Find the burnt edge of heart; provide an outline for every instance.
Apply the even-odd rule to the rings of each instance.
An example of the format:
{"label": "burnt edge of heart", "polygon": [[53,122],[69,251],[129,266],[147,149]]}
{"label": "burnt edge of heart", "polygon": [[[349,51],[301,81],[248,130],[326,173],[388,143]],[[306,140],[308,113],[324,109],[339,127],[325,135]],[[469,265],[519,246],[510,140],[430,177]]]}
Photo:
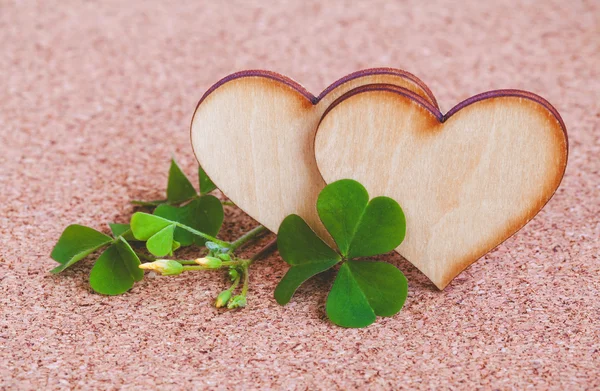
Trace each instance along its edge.
{"label": "burnt edge of heart", "polygon": [[355,95],[366,92],[377,91],[385,91],[399,94],[419,104],[429,111],[442,123],[443,123],[456,113],[469,105],[485,100],[503,97],[514,97],[527,99],[535,102],[541,105],[553,115],[560,125],[565,137],[566,142],[567,156],[568,154],[568,136],[566,127],[562,118],[556,109],[547,100],[536,94],[526,91],[514,89],[503,89],[484,92],[473,96],[464,100],[456,105],[445,114],[442,113],[438,107],[433,105],[422,97],[415,93],[403,87],[389,84],[370,84],[355,88],[338,97],[325,111],[319,124],[331,110],[345,100]]}
{"label": "burnt edge of heart", "polygon": [[203,95],[196,106],[196,110],[201,103],[215,90],[226,83],[236,79],[248,77],[262,77],[274,80],[282,83],[297,91],[305,97],[314,105],[321,101],[325,96],[339,86],[345,83],[358,78],[375,75],[396,75],[407,79],[418,85],[428,96],[437,108],[437,100],[426,84],[416,76],[404,70],[393,68],[385,68],[370,68],[354,72],[339,79],[330,85],[317,96],[315,96],[311,93],[299,83],[290,78],[275,72],[263,70],[246,70],[234,73],[224,77],[210,87]]}
{"label": "burnt edge of heart", "polygon": [[[455,106],[445,114],[442,114],[438,107],[434,106],[429,102],[420,96],[405,88],[389,84],[373,84],[358,87],[347,92],[338,98],[326,109],[319,122],[318,129],[325,116],[334,108],[345,100],[355,95],[366,92],[375,91],[384,91],[398,94],[407,98],[420,105],[430,112],[442,124],[453,115],[468,106],[481,101],[494,98],[507,97],[514,97],[527,99],[535,102],[539,104],[549,112],[558,122],[563,132],[565,140],[565,164],[556,188],[537,212],[536,212],[511,234],[502,240],[493,247],[471,262],[461,265],[457,273],[440,286],[436,285],[442,291],[454,278],[488,253],[492,251],[518,232],[534,218],[547,204],[559,188],[565,173],[568,162],[568,153],[569,149],[567,129],[558,111],[546,100],[540,96],[531,92],[513,89],[509,89],[495,90],[481,93],[466,99]],[[315,139],[318,134],[318,130],[315,134]],[[315,145],[315,140],[313,140],[313,145]]]}

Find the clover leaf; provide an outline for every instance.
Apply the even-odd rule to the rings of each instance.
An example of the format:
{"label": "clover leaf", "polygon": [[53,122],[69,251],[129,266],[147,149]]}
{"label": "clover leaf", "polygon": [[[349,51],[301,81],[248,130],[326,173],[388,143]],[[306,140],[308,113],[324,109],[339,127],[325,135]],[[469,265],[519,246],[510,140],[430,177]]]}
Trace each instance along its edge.
{"label": "clover leaf", "polygon": [[169,173],[167,189],[167,201],[170,203],[176,203],[184,201],[196,196],[196,191],[194,187],[178,165],[174,159],[172,159]]}
{"label": "clover leaf", "polygon": [[310,278],[330,268],[341,261],[342,257],[337,252],[333,250],[322,240],[315,233],[300,216],[292,214],[286,217],[279,228],[277,243],[280,254],[282,257],[291,267],[275,289],[275,298],[279,304],[284,305],[288,303],[296,290],[303,283]]}
{"label": "clover leaf", "polygon": [[354,258],[373,256],[389,252],[398,246],[405,237],[406,221],[402,210],[397,202],[387,197],[377,197],[370,200],[366,189],[358,182],[351,180],[341,180],[326,186],[317,199],[317,211],[321,220],[334,240],[339,251],[332,249],[297,215],[290,215],[283,221],[279,229],[277,243],[281,256],[291,267],[276,288],[275,295],[277,302],[283,305],[289,302],[297,288],[308,279],[341,263],[338,274],[327,299],[326,312],[331,322],[344,327],[364,327],[374,322],[377,316],[392,316],[402,308],[407,295],[407,282],[401,271],[388,263],[359,260]]}
{"label": "clover leaf", "polygon": [[61,264],[61,265],[50,271],[55,274],[61,272],[93,252],[105,246],[111,242],[112,238],[92,228],[80,225],[74,224],[67,227],[61,235],[51,254],[51,258]]}
{"label": "clover leaf", "polygon": [[349,258],[366,257],[386,253],[397,247],[404,239],[406,227],[405,219],[402,210],[396,201],[387,197],[376,197],[369,202],[369,197],[365,188],[359,183],[353,180],[340,180],[324,188],[319,195],[317,202],[317,210],[321,220],[336,243],[342,255]]}
{"label": "clover leaf", "polygon": [[146,248],[155,256],[160,257],[172,253],[174,245],[174,233],[176,225],[173,221],[154,215],[138,212],[132,216],[130,224],[133,235],[138,240],[146,241]]}
{"label": "clover leaf", "polygon": [[[158,206],[154,212],[155,215],[180,223],[212,236],[215,236],[219,231],[223,222],[224,216],[223,208],[220,200],[211,195],[203,195],[196,199],[181,207],[177,207],[169,205],[164,205]],[[191,233],[179,227],[175,228],[174,238],[183,246],[188,246],[194,243],[200,246],[204,245],[206,240],[201,237],[195,236]]]}
{"label": "clover leaf", "polygon": [[199,166],[198,170],[199,184],[200,194],[206,194],[216,189],[216,186],[208,176],[201,166]]}
{"label": "clover leaf", "polygon": [[164,256],[171,253],[173,249],[174,245],[173,241],[174,239],[174,235],[175,225],[170,225],[162,229],[147,240],[146,245],[149,252],[158,257]]}
{"label": "clover leaf", "polygon": [[125,292],[132,288],[133,284],[143,278],[143,270],[139,269],[140,262],[139,258],[124,238],[120,237],[103,252],[97,260],[92,269],[90,275],[90,286],[98,293],[109,295],[117,295]]}

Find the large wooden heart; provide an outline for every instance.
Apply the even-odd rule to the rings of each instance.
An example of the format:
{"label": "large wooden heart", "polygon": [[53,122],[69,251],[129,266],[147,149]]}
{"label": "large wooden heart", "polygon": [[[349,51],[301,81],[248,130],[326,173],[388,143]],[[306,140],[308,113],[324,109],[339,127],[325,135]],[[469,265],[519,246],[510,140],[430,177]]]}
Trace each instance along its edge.
{"label": "large wooden heart", "polygon": [[432,94],[420,80],[405,71],[386,68],[379,68],[356,72],[337,81],[316,97],[295,82],[281,75],[266,71],[244,71],[226,77],[211,87],[201,99],[196,109],[191,126],[192,145],[198,161],[220,190],[238,206],[255,219],[275,233],[283,219],[291,213],[299,214],[327,240],[327,235],[318,218],[315,205],[318,194],[325,184],[316,166],[313,144],[317,126],[322,115],[331,103],[346,92],[356,87],[373,83],[388,83],[406,88],[437,108]]}
{"label": "large wooden heart", "polygon": [[386,195],[398,201],[404,210],[407,221],[406,238],[396,250],[418,268],[441,289],[463,270],[516,232],[536,215],[555,192],[563,176],[567,161],[568,145],[565,126],[556,110],[544,99],[531,93],[513,90],[494,91],[475,96],[461,103],[444,115],[433,105],[407,89],[388,85],[370,85],[350,91],[331,104],[318,127],[315,143],[315,153],[318,167],[326,182],[347,178],[357,179],[365,186],[371,196]]}

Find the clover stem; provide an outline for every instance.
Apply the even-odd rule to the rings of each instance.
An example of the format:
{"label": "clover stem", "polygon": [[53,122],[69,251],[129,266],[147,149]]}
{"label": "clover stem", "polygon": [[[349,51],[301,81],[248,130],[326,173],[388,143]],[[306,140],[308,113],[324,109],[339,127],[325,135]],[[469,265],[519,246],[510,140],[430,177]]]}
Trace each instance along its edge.
{"label": "clover stem", "polygon": [[249,264],[246,264],[243,268],[244,279],[241,295],[245,297],[247,294],[249,286],[249,272],[248,268]]}
{"label": "clover stem", "polygon": [[263,226],[259,225],[246,233],[230,244],[228,253],[230,253],[234,251],[250,241],[268,230]]}
{"label": "clover stem", "polygon": [[191,265],[189,266],[184,266],[183,269],[185,271],[211,270],[216,270],[224,268],[235,267],[241,267],[243,268],[247,266],[248,262],[247,260],[223,261],[219,267],[208,267],[199,265],[193,260],[172,260],[182,264],[183,265]]}
{"label": "clover stem", "polygon": [[240,282],[241,278],[238,274],[233,283],[229,289],[227,289],[231,292],[232,292],[236,289]]}
{"label": "clover stem", "polygon": [[236,206],[233,202],[229,201],[221,201],[221,204],[224,206]]}
{"label": "clover stem", "polygon": [[183,271],[196,271],[213,270],[217,270],[220,268],[209,268],[204,266],[198,265],[195,265],[191,266],[183,266]]}
{"label": "clover stem", "polygon": [[198,264],[194,261],[196,260],[174,260],[177,262],[183,265],[196,265]]}

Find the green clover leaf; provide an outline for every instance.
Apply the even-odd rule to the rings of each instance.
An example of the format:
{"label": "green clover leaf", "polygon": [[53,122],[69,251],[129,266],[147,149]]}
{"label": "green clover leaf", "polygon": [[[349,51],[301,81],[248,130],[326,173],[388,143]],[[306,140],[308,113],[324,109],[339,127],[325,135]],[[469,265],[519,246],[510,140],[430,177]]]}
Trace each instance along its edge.
{"label": "green clover leaf", "polygon": [[146,247],[153,255],[159,257],[171,254],[174,248],[174,233],[176,226],[174,222],[155,215],[145,214],[147,213],[137,212],[132,216],[130,224],[133,235],[138,240],[146,241]]}
{"label": "green clover leaf", "polygon": [[359,183],[353,180],[340,180],[325,187],[319,195],[317,202],[317,210],[321,220],[336,243],[342,255],[349,258],[365,257],[387,253],[397,247],[404,239],[406,227],[405,217],[402,210],[396,201],[387,197],[377,197],[368,202],[369,197],[365,188]]}
{"label": "green clover leaf", "polygon": [[167,219],[154,215],[141,212],[133,213],[130,223],[130,227],[134,236],[137,240],[147,241],[154,235],[163,229],[173,224],[173,222]]}
{"label": "green clover leaf", "polygon": [[327,270],[342,260],[341,256],[337,252],[333,250],[322,240],[317,235],[306,223],[300,216],[292,214],[286,217],[280,226],[278,233],[277,244],[282,257],[291,267],[276,288],[275,293],[276,300],[279,304],[284,305],[288,303],[299,286],[307,280],[315,275]]}
{"label": "green clover leaf", "polygon": [[148,239],[146,243],[146,246],[149,252],[158,257],[161,257],[172,253],[174,245],[173,241],[174,237],[175,225],[171,224],[158,232]]}
{"label": "green clover leaf", "polygon": [[194,187],[178,165],[174,159],[172,159],[169,173],[167,189],[167,201],[170,203],[176,203],[188,200],[197,194]]}
{"label": "green clover leaf", "polygon": [[407,282],[401,271],[388,263],[357,260],[353,258],[373,256],[389,252],[398,246],[405,237],[406,221],[402,210],[397,202],[387,197],[377,197],[370,200],[366,189],[358,182],[351,180],[340,180],[325,187],[318,197],[317,210],[320,218],[337,245],[340,253],[329,247],[298,215],[290,215],[283,221],[279,229],[277,243],[281,256],[291,267],[276,288],[275,295],[277,302],[283,305],[289,302],[297,288],[308,279],[341,263],[338,274],[327,299],[326,309],[328,316],[333,323],[345,327],[365,327],[374,322],[377,316],[392,316],[402,308],[407,295]]}
{"label": "green clover leaf", "polygon": [[377,316],[392,316],[400,311],[405,301],[408,290],[407,280],[400,270],[390,264],[383,262],[374,262],[349,260],[341,266],[332,288],[327,298],[326,309],[328,316],[333,323],[346,327],[365,327],[374,322]]}
{"label": "green clover leaf", "polygon": [[51,254],[51,258],[61,264],[50,272],[52,273],[59,273],[95,251],[109,244],[113,239],[106,235],[89,227],[74,224],[67,227],[61,235]]}
{"label": "green clover leaf", "polygon": [[90,274],[90,285],[94,291],[102,294],[111,295],[117,295],[125,292],[132,288],[134,282],[139,281],[143,278],[143,270],[139,269],[140,261],[138,257],[126,240],[121,237],[117,240],[103,252],[94,265]]}
{"label": "green clover leaf", "polygon": [[[172,221],[175,221],[212,236],[215,236],[219,231],[223,222],[224,216],[223,208],[220,200],[211,195],[203,195],[198,198],[193,200],[184,206],[178,207],[167,205],[162,205],[156,208],[154,214]],[[192,233],[177,226],[175,230],[174,237],[182,246],[188,246],[194,243],[200,246],[204,245],[206,239],[193,235]]]}
{"label": "green clover leaf", "polygon": [[216,186],[208,176],[201,166],[199,166],[198,170],[200,194],[204,195],[216,189]]}

